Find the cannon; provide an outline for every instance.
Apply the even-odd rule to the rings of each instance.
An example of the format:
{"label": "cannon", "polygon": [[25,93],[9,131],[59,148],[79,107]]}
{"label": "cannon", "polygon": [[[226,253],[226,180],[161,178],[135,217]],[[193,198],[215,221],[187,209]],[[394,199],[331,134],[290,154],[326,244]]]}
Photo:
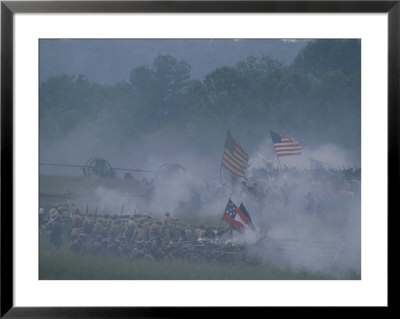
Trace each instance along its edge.
{"label": "cannon", "polygon": [[95,157],[86,161],[84,165],[57,164],[49,163],[40,163],[40,166],[50,166],[67,167],[71,167],[82,168],[83,176],[88,177],[94,177],[111,178],[116,176],[116,171],[120,171],[137,172],[151,173],[155,174],[156,172],[150,170],[146,170],[125,168],[120,168],[112,167],[108,161],[103,158],[99,157]]}
{"label": "cannon", "polygon": [[164,182],[174,180],[185,180],[186,176],[184,167],[179,164],[175,163],[167,163],[163,164],[155,171],[138,169],[124,168],[120,168],[112,167],[110,163],[106,159],[99,157],[95,157],[88,160],[82,165],[59,164],[47,163],[40,163],[41,166],[75,167],[82,168],[83,176],[88,177],[93,177],[112,178],[116,176],[116,171],[138,172],[155,174],[156,180],[159,182]]}
{"label": "cannon", "polygon": [[108,161],[102,158],[91,158],[86,162],[82,168],[83,172],[83,175],[87,177],[94,176],[102,177],[107,178],[116,176],[115,175],[115,170],[113,169]]}

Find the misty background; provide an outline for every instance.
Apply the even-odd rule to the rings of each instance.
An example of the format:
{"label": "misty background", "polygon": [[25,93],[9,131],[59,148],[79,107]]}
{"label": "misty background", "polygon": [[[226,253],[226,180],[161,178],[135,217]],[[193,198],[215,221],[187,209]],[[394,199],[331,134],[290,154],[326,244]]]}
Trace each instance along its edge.
{"label": "misty background", "polygon": [[260,150],[263,156],[275,158],[269,136],[270,129],[292,136],[311,152],[330,145],[333,150],[329,155],[329,150],[312,155],[317,159],[329,163],[354,166],[360,165],[361,108],[360,79],[360,40],[285,41],[279,40],[46,40],[40,40],[40,160],[82,164],[90,157],[103,156],[117,167],[121,165],[133,168],[155,168],[153,161],[179,161],[176,155],[188,157],[187,166],[197,158],[196,166],[207,161],[208,170],[215,174],[218,170],[227,127],[249,154]]}
{"label": "misty background", "polygon": [[[240,190],[219,188],[218,182],[227,128],[250,156],[249,173],[256,169],[278,164],[269,133],[272,130],[291,136],[303,145],[302,156],[281,159],[282,164],[301,169],[310,168],[310,159],[319,161],[329,169],[361,168],[361,40],[355,40],[123,40],[40,40],[40,162],[83,165],[90,157],[104,157],[115,167],[155,170],[164,163],[180,163],[186,170],[186,183],[177,182],[160,185],[153,190],[153,199],[149,205],[140,200],[106,187],[100,187],[96,190],[100,207],[109,207],[111,202],[120,203],[127,200],[127,208],[148,210],[161,216],[165,211],[190,210],[194,213],[221,217],[230,194],[237,204],[244,200],[256,226],[268,231],[268,242],[256,252],[265,256],[269,260],[320,269],[336,267],[360,270],[360,256],[361,242],[359,189],[349,186],[355,195],[348,201],[332,203],[336,218],[320,219],[308,214],[303,205],[303,197],[307,192],[316,191],[325,184],[303,176],[297,177],[289,175],[279,178],[270,179],[265,188],[290,189],[290,201],[283,204],[279,195],[274,203],[270,197],[245,197]],[[41,167],[41,174],[58,174],[81,175],[77,168]],[[132,174],[139,179],[152,177],[142,173]],[[283,252],[279,250],[279,244],[290,241]],[[326,247],[326,243],[334,247],[334,253]],[[198,198],[192,194],[207,194]],[[223,178],[230,182],[226,172]],[[191,202],[191,206],[181,204]]]}

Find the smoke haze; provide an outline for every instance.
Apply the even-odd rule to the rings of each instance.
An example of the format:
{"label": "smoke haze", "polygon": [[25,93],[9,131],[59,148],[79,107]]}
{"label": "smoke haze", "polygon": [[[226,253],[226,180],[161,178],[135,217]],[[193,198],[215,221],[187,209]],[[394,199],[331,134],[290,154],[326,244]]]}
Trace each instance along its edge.
{"label": "smoke haze", "polygon": [[[156,57],[153,67],[148,61],[146,66],[135,65],[127,82],[122,75],[119,83],[106,85],[90,82],[83,77],[76,78],[58,74],[54,77],[46,77],[40,88],[40,162],[79,165],[94,157],[104,158],[115,168],[147,170],[152,172],[132,172],[133,179],[140,185],[135,192],[117,189],[111,185],[99,185],[91,195],[90,210],[97,208],[99,214],[142,213],[161,217],[168,211],[174,216],[191,215],[215,220],[218,225],[230,197],[238,207],[243,202],[251,217],[256,231],[248,229],[244,234],[236,233],[231,240],[246,244],[255,258],[284,267],[329,272],[337,278],[347,278],[349,270],[361,273],[361,185],[360,103],[359,40],[352,40],[348,42],[315,40],[293,51],[293,58],[282,61],[253,52],[260,57],[240,58],[228,67],[223,64],[210,67],[203,80],[193,79],[189,65],[196,61],[182,61],[169,56]],[[227,127],[249,155],[248,180],[243,186],[243,181],[232,177],[221,165]],[[270,129],[292,136],[303,145],[302,155],[277,158],[270,136]],[[43,165],[39,168],[42,175],[81,176],[81,169],[74,167],[56,167]],[[317,57],[336,47],[340,51],[343,45],[348,47],[347,56],[321,62]],[[41,56],[41,66],[46,74],[51,74],[45,58],[52,49],[52,41],[46,41],[46,55]],[[171,173],[165,168],[165,163],[180,165]],[[126,172],[116,170],[117,179],[122,181]],[[273,45],[265,40],[266,48]]]}

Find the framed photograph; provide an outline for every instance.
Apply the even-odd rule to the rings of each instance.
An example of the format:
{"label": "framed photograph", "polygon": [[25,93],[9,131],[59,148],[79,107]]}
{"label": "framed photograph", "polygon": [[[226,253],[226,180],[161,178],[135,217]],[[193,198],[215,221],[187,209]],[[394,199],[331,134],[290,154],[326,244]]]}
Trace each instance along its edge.
{"label": "framed photograph", "polygon": [[1,1],[1,317],[187,317],[190,312],[223,314],[239,311],[279,311],[283,308],[372,307],[389,310],[389,213],[398,184],[399,31],[400,3],[396,1],[39,1]]}

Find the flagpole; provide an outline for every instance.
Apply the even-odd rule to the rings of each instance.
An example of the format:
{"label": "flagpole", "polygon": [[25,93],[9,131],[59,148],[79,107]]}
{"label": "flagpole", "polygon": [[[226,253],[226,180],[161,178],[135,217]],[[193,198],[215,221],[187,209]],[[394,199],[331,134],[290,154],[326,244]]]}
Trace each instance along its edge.
{"label": "flagpole", "polygon": [[[225,209],[225,210],[220,221],[219,225],[217,230],[219,231],[223,220],[223,218],[225,214],[226,208]],[[229,198],[228,202],[228,204],[231,199],[232,194],[232,192]]]}
{"label": "flagpole", "polygon": [[221,179],[222,171],[223,163],[225,148],[226,139],[229,131],[229,127],[227,127],[226,134],[226,136],[224,144],[224,149],[222,158],[221,163],[220,170],[219,181],[221,185]]}
{"label": "flagpole", "polygon": [[[223,220],[223,217],[224,215],[222,217],[220,221],[219,225],[217,230],[219,231]],[[225,214],[225,213],[224,213]]]}
{"label": "flagpole", "polygon": [[[278,154],[277,153],[275,147],[274,150],[278,160],[278,171],[282,170],[281,169],[281,165]],[[272,132],[270,129],[271,135],[271,139],[272,137]],[[274,146],[274,141],[272,141],[272,142]],[[274,133],[276,134],[275,131]]]}
{"label": "flagpole", "polygon": [[279,172],[282,168],[281,169],[281,164],[279,158],[279,157],[276,152],[275,150],[275,152],[278,160],[279,166],[278,165],[278,170]]}

